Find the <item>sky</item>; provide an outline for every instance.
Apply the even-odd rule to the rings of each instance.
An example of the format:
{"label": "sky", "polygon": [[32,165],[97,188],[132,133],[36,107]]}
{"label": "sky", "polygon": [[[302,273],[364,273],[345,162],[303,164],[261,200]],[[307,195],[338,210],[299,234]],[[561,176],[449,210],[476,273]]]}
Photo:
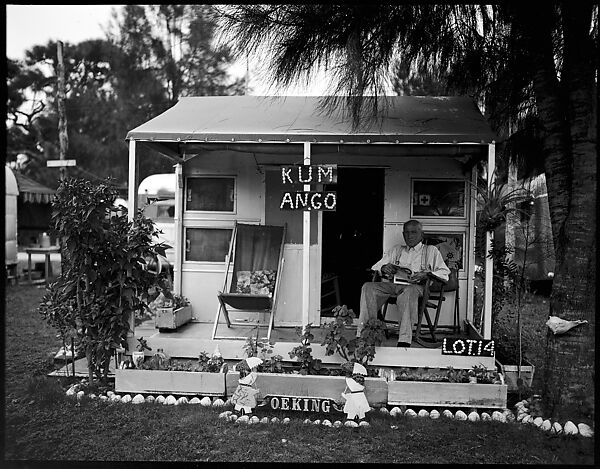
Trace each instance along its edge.
{"label": "sky", "polygon": [[[8,4],[6,8],[6,54],[9,59],[23,59],[26,50],[35,45],[44,45],[50,40],[60,40],[64,42],[75,43],[90,39],[105,38],[104,30],[108,26],[113,8],[120,8],[120,5],[12,5]],[[254,65],[250,63],[250,94],[256,95],[271,94],[302,95],[314,95],[325,94],[326,82],[322,74],[318,75],[310,86],[299,86],[286,89],[269,90],[263,80],[260,79],[261,71]],[[239,77],[244,76],[246,71],[246,65],[243,61],[234,65],[230,70],[231,75]]]}

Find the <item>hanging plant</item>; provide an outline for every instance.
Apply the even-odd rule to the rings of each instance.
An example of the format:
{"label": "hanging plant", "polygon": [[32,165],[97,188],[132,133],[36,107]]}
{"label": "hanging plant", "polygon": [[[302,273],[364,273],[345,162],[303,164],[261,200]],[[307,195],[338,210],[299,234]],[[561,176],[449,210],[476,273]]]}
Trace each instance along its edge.
{"label": "hanging plant", "polygon": [[481,208],[479,215],[478,225],[486,231],[492,232],[506,221],[508,215],[512,213],[519,214],[523,212],[517,205],[523,202],[531,201],[532,197],[531,192],[521,187],[509,191],[505,183],[498,183],[496,178],[489,187],[486,185],[477,185],[477,191],[478,197]]}

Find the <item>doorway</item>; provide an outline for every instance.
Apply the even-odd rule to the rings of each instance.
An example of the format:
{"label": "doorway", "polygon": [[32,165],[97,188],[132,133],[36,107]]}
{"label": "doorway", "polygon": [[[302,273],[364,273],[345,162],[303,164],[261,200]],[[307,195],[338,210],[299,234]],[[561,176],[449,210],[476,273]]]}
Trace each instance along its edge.
{"label": "doorway", "polygon": [[334,289],[338,289],[340,304],[346,304],[358,318],[361,286],[365,282],[371,280],[370,266],[379,260],[382,254],[383,238],[383,222],[385,170],[381,168],[348,168],[338,167],[337,184],[324,189],[337,191],[337,206],[335,212],[323,212],[322,237],[322,284],[321,317],[332,317],[331,308],[337,304],[337,294],[326,295]]}

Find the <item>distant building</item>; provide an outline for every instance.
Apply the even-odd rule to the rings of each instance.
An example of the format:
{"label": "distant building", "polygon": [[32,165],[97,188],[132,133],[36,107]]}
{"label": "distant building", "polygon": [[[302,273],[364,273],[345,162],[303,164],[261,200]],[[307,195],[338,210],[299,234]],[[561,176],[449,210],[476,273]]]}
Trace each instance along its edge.
{"label": "distant building", "polygon": [[[51,203],[55,190],[47,187],[17,171],[14,172],[19,192],[17,200],[18,224],[18,246],[22,248],[38,243],[39,236],[44,232],[49,232],[51,224],[51,216],[52,210]],[[50,240],[54,244],[55,240]]]}

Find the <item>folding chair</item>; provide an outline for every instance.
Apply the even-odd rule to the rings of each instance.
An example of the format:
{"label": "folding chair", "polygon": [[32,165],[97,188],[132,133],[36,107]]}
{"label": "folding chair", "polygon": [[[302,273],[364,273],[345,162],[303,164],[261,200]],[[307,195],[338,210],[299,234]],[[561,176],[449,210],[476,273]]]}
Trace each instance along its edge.
{"label": "folding chair", "polygon": [[[446,294],[454,291],[454,312],[452,329],[455,331],[460,328],[459,323],[459,314],[458,273],[456,268],[450,269],[449,281],[444,281],[431,273],[423,284],[423,295],[419,300],[417,325],[413,340],[423,346],[429,348],[436,348],[441,346],[442,341],[437,339],[436,332],[441,326],[438,325],[442,306],[447,297]],[[397,321],[386,319],[388,304],[396,304],[397,296],[391,296],[382,307],[380,318],[387,324],[398,324]],[[422,336],[420,333],[424,317],[426,321],[429,334],[431,338]],[[435,316],[432,322],[429,310],[435,311]],[[373,281],[378,281],[380,280],[378,275],[374,275]]]}
{"label": "folding chair", "polygon": [[[438,324],[442,305],[446,298],[446,294],[454,291],[455,295],[453,323],[452,329],[460,327],[458,323],[458,274],[457,269],[452,268],[447,282],[431,274],[426,282],[423,296],[420,301],[418,314],[417,327],[415,333],[415,341],[424,347],[433,348],[441,347],[442,341],[437,339],[436,332],[440,326]],[[421,329],[423,317],[425,317],[431,338],[421,337]],[[432,324],[428,309],[435,310],[435,318]]]}
{"label": "folding chair", "polygon": [[[274,319],[281,274],[283,267],[283,249],[285,238],[286,226],[257,225],[236,223],[232,234],[226,268],[223,289],[218,292],[219,305],[215,319],[212,336],[213,339],[239,339],[246,340],[246,336],[216,336],[221,312],[224,316],[229,329],[233,326],[248,326],[253,324],[247,321],[234,321],[230,320],[230,314],[241,313],[269,314],[267,338],[269,341],[274,324]],[[233,264],[233,269],[231,277],[228,272]]]}

